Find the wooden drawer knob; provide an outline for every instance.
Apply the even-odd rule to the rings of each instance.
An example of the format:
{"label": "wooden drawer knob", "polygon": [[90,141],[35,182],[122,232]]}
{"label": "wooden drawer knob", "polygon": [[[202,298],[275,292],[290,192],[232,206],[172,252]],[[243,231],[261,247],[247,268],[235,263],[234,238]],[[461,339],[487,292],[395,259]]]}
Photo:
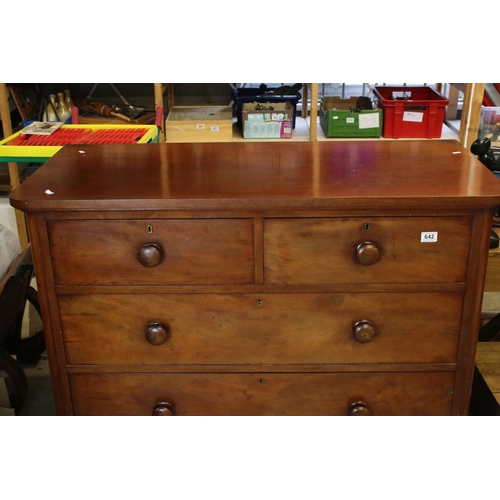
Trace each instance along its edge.
{"label": "wooden drawer knob", "polygon": [[145,336],[148,343],[152,345],[157,346],[164,344],[168,338],[169,334],[168,333],[168,329],[163,326],[159,321],[154,321],[149,324],[146,330]]}
{"label": "wooden drawer knob", "polygon": [[158,402],[154,407],[153,412],[153,416],[174,416],[174,411],[173,406],[171,403],[167,402]]}
{"label": "wooden drawer knob", "polygon": [[369,242],[362,242],[357,245],[355,250],[355,254],[357,261],[361,264],[365,266],[369,266],[375,264],[379,259],[379,250],[375,243]]}
{"label": "wooden drawer knob", "polygon": [[370,321],[366,320],[360,320],[354,324],[353,329],[353,335],[356,341],[365,344],[371,342],[374,338],[376,333],[373,325]]}
{"label": "wooden drawer knob", "polygon": [[157,244],[151,243],[147,243],[142,246],[139,251],[138,255],[138,259],[141,264],[146,267],[153,267],[157,265],[161,262],[163,255],[161,248]]}
{"label": "wooden drawer knob", "polygon": [[349,409],[349,416],[369,416],[370,414],[367,404],[362,401],[357,401],[359,402],[352,403]]}

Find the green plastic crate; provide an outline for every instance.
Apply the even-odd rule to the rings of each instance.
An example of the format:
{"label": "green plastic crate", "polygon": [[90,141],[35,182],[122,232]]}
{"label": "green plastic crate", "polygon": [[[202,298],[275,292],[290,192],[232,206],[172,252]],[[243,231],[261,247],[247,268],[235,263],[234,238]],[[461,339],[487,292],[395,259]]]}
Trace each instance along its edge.
{"label": "green plastic crate", "polygon": [[358,112],[350,111],[351,106],[355,108],[359,98],[355,97],[345,99],[335,96],[328,96],[323,99],[319,112],[320,122],[322,128],[327,138],[342,137],[346,138],[367,137],[381,137],[383,121],[383,115],[381,109],[365,110]]}

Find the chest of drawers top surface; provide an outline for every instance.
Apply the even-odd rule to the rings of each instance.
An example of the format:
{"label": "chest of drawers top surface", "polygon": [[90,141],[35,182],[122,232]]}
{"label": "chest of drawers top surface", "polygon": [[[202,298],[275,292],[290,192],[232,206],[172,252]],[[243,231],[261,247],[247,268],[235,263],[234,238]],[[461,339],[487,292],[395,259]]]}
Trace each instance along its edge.
{"label": "chest of drawers top surface", "polygon": [[343,209],[374,209],[423,208],[471,208],[492,207],[500,204],[500,182],[470,153],[454,141],[347,141],[341,142],[280,144],[275,143],[151,144],[146,145],[66,146],[11,195],[11,205],[23,211],[110,209],[261,209],[306,208]]}

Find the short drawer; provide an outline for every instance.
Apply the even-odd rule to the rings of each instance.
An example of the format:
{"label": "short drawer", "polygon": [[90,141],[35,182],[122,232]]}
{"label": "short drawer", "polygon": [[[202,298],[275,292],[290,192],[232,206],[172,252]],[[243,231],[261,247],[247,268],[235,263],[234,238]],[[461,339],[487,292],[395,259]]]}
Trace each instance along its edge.
{"label": "short drawer", "polygon": [[59,295],[59,309],[67,363],[92,365],[155,364],[221,364],[376,363],[456,363],[463,297],[461,292],[423,293],[359,293],[217,294],[141,294]]}
{"label": "short drawer", "polygon": [[73,407],[75,415],[133,415],[144,416],[162,412],[180,416],[227,415],[346,415],[354,414],[385,415],[450,415],[453,394],[454,372],[419,373],[406,373],[275,373],[201,374],[188,373],[176,374],[123,373],[117,374],[71,374],[69,378]]}
{"label": "short drawer", "polygon": [[457,283],[466,281],[472,222],[470,218],[397,217],[389,218],[368,218],[324,218],[268,219],[264,221],[264,267],[266,284],[323,284],[346,283]]}
{"label": "short drawer", "polygon": [[250,284],[254,282],[253,220],[249,219],[239,219],[149,220],[52,220],[48,222],[48,228],[55,281],[56,285],[109,285],[180,284]]}

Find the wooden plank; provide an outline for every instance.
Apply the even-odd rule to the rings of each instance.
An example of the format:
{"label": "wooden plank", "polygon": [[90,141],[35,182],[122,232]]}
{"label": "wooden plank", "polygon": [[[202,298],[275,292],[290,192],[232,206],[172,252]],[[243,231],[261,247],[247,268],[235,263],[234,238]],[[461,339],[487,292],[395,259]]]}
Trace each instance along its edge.
{"label": "wooden plank", "polygon": [[488,386],[498,402],[500,403],[500,342],[481,342],[477,344],[476,359],[476,365]]}
{"label": "wooden plank", "polygon": [[[500,248],[496,249],[490,249],[488,256],[487,269],[485,285],[484,292],[500,292]],[[494,229],[495,232],[500,236],[500,229]]]}
{"label": "wooden plank", "polygon": [[500,253],[496,253],[494,254],[490,254],[488,258],[486,279],[484,292],[500,292]]}
{"label": "wooden plank", "polygon": [[[2,121],[2,125],[4,137],[9,137],[13,134],[10,114],[10,110],[8,102],[9,95],[7,87],[5,83],[0,83],[0,114]],[[28,247],[28,236],[26,223],[24,214],[17,209],[15,213],[19,239],[22,250]],[[20,181],[17,163],[8,162],[8,166],[10,181],[10,185],[12,189],[20,185]]]}
{"label": "wooden plank", "polygon": [[318,83],[311,83],[311,94],[310,117],[310,141],[317,141],[317,131],[318,109]]}
{"label": "wooden plank", "polygon": [[500,370],[500,342],[479,342],[477,347],[476,364],[479,366],[485,366],[496,365]]}
{"label": "wooden plank", "polygon": [[307,83],[303,83],[302,92],[302,107],[301,114],[303,118],[307,118],[308,114],[308,96],[309,90],[308,85]]}
{"label": "wooden plank", "polygon": [[[155,110],[159,106],[163,107],[165,112],[163,96],[166,84],[158,83],[154,83],[154,88]],[[162,119],[161,132],[159,135],[159,143],[165,143],[165,127],[164,118]]]}

